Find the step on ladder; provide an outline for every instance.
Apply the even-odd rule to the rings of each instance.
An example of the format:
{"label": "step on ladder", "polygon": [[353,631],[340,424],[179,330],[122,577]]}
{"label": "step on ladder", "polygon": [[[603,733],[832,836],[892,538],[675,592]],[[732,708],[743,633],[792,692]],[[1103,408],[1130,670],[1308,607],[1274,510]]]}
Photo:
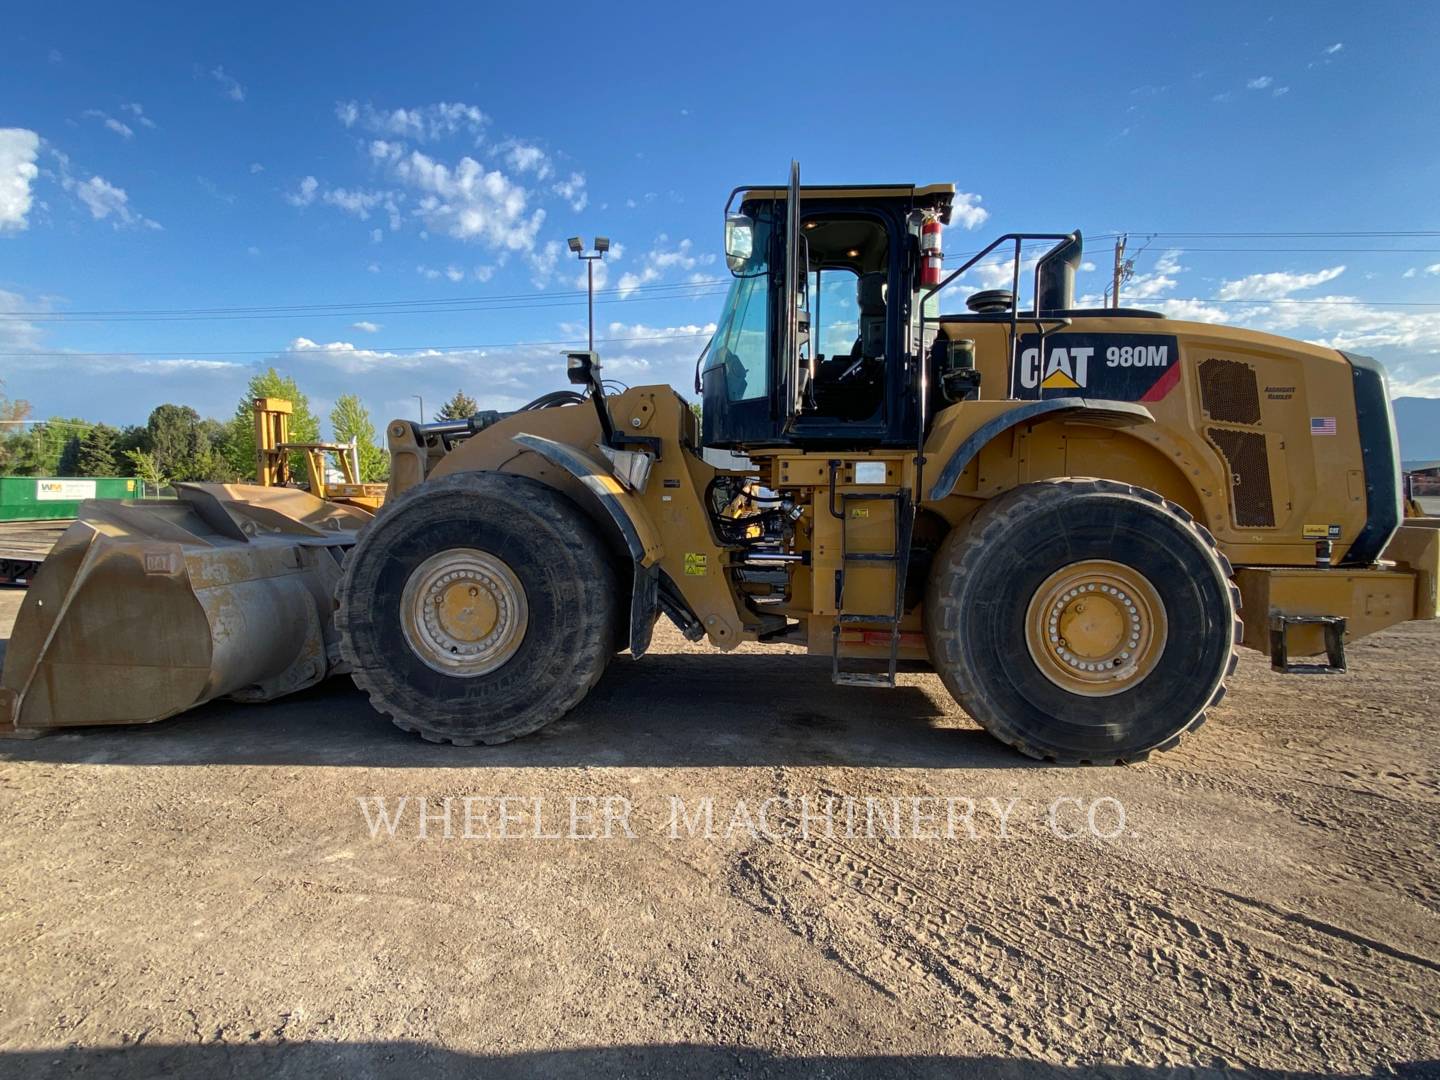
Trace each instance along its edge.
{"label": "step on ladder", "polygon": [[[840,685],[895,687],[900,636],[900,624],[904,609],[905,587],[914,515],[908,490],[900,488],[892,492],[870,492],[840,493],[838,510],[834,488],[835,476],[832,470],[830,512],[841,521],[841,567],[836,571],[835,590],[836,617],[832,632],[832,683]],[[844,597],[847,568],[852,564],[890,564],[894,575],[893,605],[891,611],[880,613],[846,612]],[[840,670],[841,628],[853,625],[866,625],[889,628],[890,646],[887,671],[883,673]],[[890,502],[894,504],[894,547],[889,552],[851,552],[848,534],[851,504],[863,502]]]}

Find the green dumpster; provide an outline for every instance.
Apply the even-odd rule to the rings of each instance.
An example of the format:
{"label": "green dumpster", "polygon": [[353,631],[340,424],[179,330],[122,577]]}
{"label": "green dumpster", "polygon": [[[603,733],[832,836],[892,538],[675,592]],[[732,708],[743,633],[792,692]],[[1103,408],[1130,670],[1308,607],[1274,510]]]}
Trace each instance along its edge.
{"label": "green dumpster", "polygon": [[91,498],[108,499],[138,498],[143,493],[139,478],[33,477],[0,477],[0,521],[67,519],[76,517],[80,501]]}

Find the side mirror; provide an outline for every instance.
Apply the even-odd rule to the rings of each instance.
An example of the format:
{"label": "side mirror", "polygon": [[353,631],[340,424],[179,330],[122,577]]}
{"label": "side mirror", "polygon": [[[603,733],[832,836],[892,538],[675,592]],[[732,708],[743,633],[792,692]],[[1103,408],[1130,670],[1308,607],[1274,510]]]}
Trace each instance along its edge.
{"label": "side mirror", "polygon": [[737,274],[743,271],[754,255],[754,223],[750,217],[739,214],[732,214],[726,216],[725,227],[725,249],[727,264],[732,272]]}
{"label": "side mirror", "polygon": [[595,385],[599,383],[600,360],[598,354],[592,351],[567,352],[567,375],[570,383],[580,385]]}

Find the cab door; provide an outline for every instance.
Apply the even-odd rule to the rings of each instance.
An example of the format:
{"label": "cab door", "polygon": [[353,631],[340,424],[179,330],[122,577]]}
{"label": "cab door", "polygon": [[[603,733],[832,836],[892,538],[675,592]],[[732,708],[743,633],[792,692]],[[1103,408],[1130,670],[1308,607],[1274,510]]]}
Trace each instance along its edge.
{"label": "cab door", "polygon": [[808,259],[802,246],[799,162],[792,159],[786,203],[784,237],[783,280],[780,291],[779,322],[774,362],[776,367],[775,390],[775,414],[780,419],[782,432],[791,432],[800,413],[805,391],[804,383],[808,368],[801,360],[802,331],[801,316],[808,306],[803,293],[808,281]]}

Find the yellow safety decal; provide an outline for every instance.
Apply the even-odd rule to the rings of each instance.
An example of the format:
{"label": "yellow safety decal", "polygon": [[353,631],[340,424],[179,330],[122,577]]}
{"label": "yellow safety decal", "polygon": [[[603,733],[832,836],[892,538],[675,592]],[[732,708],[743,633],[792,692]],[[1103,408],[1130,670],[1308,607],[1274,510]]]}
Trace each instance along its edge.
{"label": "yellow safety decal", "polygon": [[707,576],[708,555],[701,553],[687,552],[684,556],[684,573],[688,576]]}
{"label": "yellow safety decal", "polygon": [[870,518],[870,509],[867,507],[852,507],[850,513],[851,519]]}

